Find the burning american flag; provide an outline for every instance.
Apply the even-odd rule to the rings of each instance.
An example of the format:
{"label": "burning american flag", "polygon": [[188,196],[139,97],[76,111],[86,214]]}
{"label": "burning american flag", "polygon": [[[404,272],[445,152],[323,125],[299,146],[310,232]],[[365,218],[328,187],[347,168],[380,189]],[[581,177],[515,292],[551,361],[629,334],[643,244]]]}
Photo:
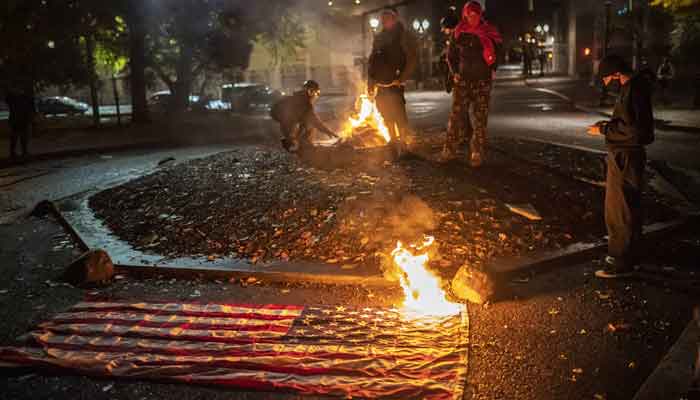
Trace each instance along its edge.
{"label": "burning american flag", "polygon": [[209,304],[171,302],[121,302],[85,301],[43,323],[30,333],[25,346],[0,348],[0,366],[29,366],[57,368],[88,375],[164,380],[201,384],[212,384],[244,389],[296,391],[305,394],[336,395],[346,397],[410,399],[462,399],[467,369],[468,317],[464,308],[456,314],[439,316],[413,315],[398,309],[323,307],[280,305]]}

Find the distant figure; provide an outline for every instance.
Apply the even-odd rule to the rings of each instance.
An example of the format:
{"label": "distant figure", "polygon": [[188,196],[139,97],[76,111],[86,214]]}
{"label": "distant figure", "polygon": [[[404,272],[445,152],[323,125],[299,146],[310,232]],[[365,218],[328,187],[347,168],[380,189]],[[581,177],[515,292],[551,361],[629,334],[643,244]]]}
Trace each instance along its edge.
{"label": "distant figure", "polygon": [[619,81],[621,86],[611,121],[600,121],[589,128],[589,135],[604,135],[608,151],[605,203],[605,220],[608,232],[608,255],[603,269],[594,274],[600,278],[617,278],[630,276],[639,262],[643,219],[642,198],[646,160],[646,146],[654,141],[654,121],[649,80],[637,74],[633,76],[629,65],[619,56],[609,55],[602,60],[599,69],[604,85],[608,85],[614,80]]}
{"label": "distant figure", "polygon": [[466,141],[468,144],[467,161],[471,167],[479,167],[485,159],[488,117],[490,97],[497,66],[497,47],[503,41],[497,29],[482,19],[483,9],[478,1],[470,1],[464,6],[460,23],[456,28],[448,52],[448,64],[452,73],[454,82],[452,111],[449,118],[446,141],[441,157],[444,162],[455,158],[459,146]]}
{"label": "distant figure", "polygon": [[368,65],[368,89],[370,94],[375,94],[376,104],[390,132],[393,149],[396,155],[400,156],[403,150],[403,141],[408,128],[408,119],[406,111],[406,103],[404,95],[406,81],[412,76],[417,64],[416,44],[408,31],[400,20],[396,8],[388,7],[382,11],[380,18],[383,30],[375,36]]}
{"label": "distant figure", "polygon": [[674,77],[675,73],[673,66],[670,61],[670,60],[667,56],[659,67],[657,71],[657,79],[661,90],[660,92],[660,96],[662,103],[666,104],[670,103],[667,92],[670,86],[671,82]]}
{"label": "distant figure", "polygon": [[532,75],[532,64],[534,57],[534,53],[532,48],[532,44],[526,39],[525,43],[523,45],[523,74],[526,78]]}
{"label": "distant figure", "polygon": [[657,79],[656,78],[656,74],[646,59],[642,59],[642,60],[638,69],[638,75],[647,79],[649,82],[652,89],[655,87]]}
{"label": "distant figure", "polygon": [[319,118],[314,109],[314,105],[321,93],[319,84],[316,81],[310,80],[303,83],[303,89],[294,93],[292,96],[285,97],[278,101],[272,108],[271,113],[271,117],[280,124],[282,136],[282,145],[288,151],[294,153],[298,152],[306,147],[311,146],[311,138],[315,129],[317,129],[326,134],[333,137],[338,137],[338,135],[325,125]]}
{"label": "distant figure", "polygon": [[29,156],[28,146],[32,130],[32,125],[36,112],[36,108],[33,96],[24,91],[14,88],[10,88],[5,99],[9,109],[9,119],[8,121],[11,133],[10,148],[10,156],[13,160],[17,158],[16,148],[18,141],[21,143],[22,159]]}
{"label": "distant figure", "polygon": [[547,63],[547,53],[543,47],[538,49],[538,56],[540,67],[540,77],[544,77],[545,75],[545,71]]}
{"label": "distant figure", "polygon": [[453,87],[453,77],[447,64],[447,52],[452,38],[453,32],[460,20],[459,15],[455,6],[450,6],[446,16],[442,18],[440,22],[441,26],[441,31],[445,37],[445,48],[441,56],[440,62],[444,75],[444,83],[446,92],[451,94]]}

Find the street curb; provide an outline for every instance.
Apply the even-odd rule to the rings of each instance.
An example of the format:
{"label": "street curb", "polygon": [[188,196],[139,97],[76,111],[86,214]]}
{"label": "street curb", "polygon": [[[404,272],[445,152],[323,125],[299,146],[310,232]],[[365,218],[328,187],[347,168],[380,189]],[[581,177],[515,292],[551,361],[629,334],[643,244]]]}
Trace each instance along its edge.
{"label": "street curb", "polygon": [[[255,277],[265,281],[282,283],[297,282],[343,285],[360,285],[382,287],[394,287],[397,283],[386,280],[381,274],[369,274],[363,275],[340,272],[332,273],[324,273],[325,270],[337,270],[339,266],[316,263],[299,263],[277,262],[256,266],[241,262],[221,265],[200,265],[196,266],[186,265],[130,264],[115,261],[115,268],[119,273],[144,277],[150,276],[187,277],[206,278],[211,280],[250,277]],[[507,260],[498,260],[486,265],[485,269],[488,273],[507,279],[527,273],[542,273],[559,268],[563,265],[576,265],[586,261],[607,247],[606,242],[575,244],[561,250],[537,255],[531,258],[523,257]],[[667,235],[686,226],[694,218],[690,216],[669,222],[653,224],[645,227],[644,241],[663,235]],[[80,243],[82,248],[87,251],[90,247],[87,242],[56,206],[51,208],[60,224]],[[109,253],[109,247],[102,248]]]}
{"label": "street curb", "polygon": [[[253,277],[267,282],[280,283],[294,282],[299,283],[315,283],[333,285],[356,285],[387,288],[392,287],[397,287],[398,283],[387,280],[381,273],[359,274],[347,273],[338,265],[302,262],[293,263],[280,261],[255,265],[242,260],[231,260],[215,263],[197,263],[195,259],[190,265],[156,263],[152,264],[120,262],[118,256],[111,254],[116,273],[141,277],[205,278],[211,280],[226,280],[234,278],[244,278]],[[75,228],[57,206],[52,202],[46,202],[52,205],[49,209],[59,222],[78,243],[82,251],[89,251],[91,247],[88,240],[81,234],[80,230]],[[109,246],[98,246],[98,247],[110,253]],[[329,273],[324,271],[335,271],[335,273]]]}
{"label": "street curb", "polygon": [[[560,268],[562,264],[572,266],[588,261],[597,254],[607,249],[607,242],[599,242],[597,243],[577,243],[557,251],[536,255],[530,258],[522,257],[515,259],[496,260],[495,262],[486,265],[485,269],[489,272],[506,279],[513,278],[527,274],[541,274]],[[694,215],[667,222],[652,224],[644,227],[643,241],[649,240],[668,235],[694,223]]]}
{"label": "street curb", "polygon": [[700,336],[700,327],[694,319],[689,323],[676,342],[641,386],[632,400],[681,399],[685,395],[690,387],[693,374],[692,367],[698,353],[698,343]]}
{"label": "street curb", "polygon": [[[370,276],[363,276],[344,274],[324,274],[296,271],[290,267],[285,270],[276,270],[272,267],[266,265],[255,271],[238,269],[206,268],[172,266],[142,265],[133,265],[115,264],[115,273],[142,278],[146,277],[191,278],[205,278],[209,280],[218,280],[241,279],[252,277],[267,283],[312,283],[328,285],[351,285],[382,288],[399,287],[398,282],[392,282],[380,275]],[[284,269],[284,263],[271,264]]]}

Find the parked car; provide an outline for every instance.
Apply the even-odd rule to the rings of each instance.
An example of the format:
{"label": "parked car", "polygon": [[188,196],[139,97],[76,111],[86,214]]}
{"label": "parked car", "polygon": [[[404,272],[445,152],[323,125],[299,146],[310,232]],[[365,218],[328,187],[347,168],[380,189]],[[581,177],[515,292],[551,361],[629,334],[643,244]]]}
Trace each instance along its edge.
{"label": "parked car", "polygon": [[273,104],[281,98],[284,94],[277,90],[273,90],[267,85],[255,83],[236,83],[234,84],[226,84],[222,86],[222,97],[224,101],[231,104],[231,110],[238,112],[263,111],[269,110]]}
{"label": "parked car", "polygon": [[[166,111],[168,108],[172,99],[172,95],[170,91],[166,90],[153,93],[148,100],[148,104],[151,110],[156,111]],[[189,95],[189,103],[192,108],[200,102],[200,96],[194,95]],[[208,106],[205,108],[210,109]]]}
{"label": "parked car", "polygon": [[52,97],[42,97],[37,100],[36,104],[38,113],[45,115],[78,115],[85,114],[90,108],[88,104],[63,96],[54,96]]}

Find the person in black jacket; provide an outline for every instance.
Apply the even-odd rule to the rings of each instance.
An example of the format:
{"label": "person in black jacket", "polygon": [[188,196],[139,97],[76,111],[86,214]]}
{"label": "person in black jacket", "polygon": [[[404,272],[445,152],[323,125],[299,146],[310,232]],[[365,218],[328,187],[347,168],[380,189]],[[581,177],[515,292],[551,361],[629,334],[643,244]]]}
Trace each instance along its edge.
{"label": "person in black jacket", "polygon": [[654,120],[652,108],[650,81],[641,75],[632,75],[632,70],[625,60],[615,55],[608,55],[601,61],[599,69],[603,82],[606,86],[615,80],[620,82],[621,87],[611,120],[599,122],[589,128],[589,135],[604,135],[608,149],[605,206],[605,220],[608,232],[608,255],[605,259],[605,268],[596,272],[596,276],[603,278],[625,277],[633,273],[640,256],[639,249],[642,231],[643,213],[641,198],[643,189],[646,160],[645,146],[654,142]]}
{"label": "person in black jacket", "polygon": [[380,17],[383,30],[375,36],[368,64],[368,92],[375,95],[377,107],[385,122],[390,132],[395,152],[400,156],[403,146],[402,142],[408,128],[408,121],[405,104],[404,87],[406,82],[414,72],[417,63],[416,46],[410,34],[400,20],[396,9],[390,7],[384,9]]}
{"label": "person in black jacket", "polygon": [[453,103],[448,125],[446,141],[441,158],[444,162],[455,158],[459,145],[466,140],[468,144],[467,160],[472,167],[480,167],[485,157],[485,151],[490,95],[495,76],[497,53],[496,46],[502,42],[501,36],[494,27],[482,19],[483,10],[479,2],[470,1],[463,8],[462,19],[455,29],[448,48],[448,64],[454,80]]}
{"label": "person in black jacket", "polygon": [[453,87],[453,77],[449,68],[447,58],[449,45],[453,37],[453,32],[460,20],[459,14],[455,6],[448,7],[447,15],[440,20],[441,31],[445,36],[445,47],[440,59],[440,67],[441,71],[444,75],[444,83],[446,92],[451,94]]}
{"label": "person in black jacket", "polygon": [[32,126],[36,112],[36,108],[33,96],[17,88],[10,88],[7,93],[5,100],[9,109],[9,118],[8,123],[11,131],[10,150],[10,157],[13,159],[17,158],[16,148],[19,141],[20,142],[22,151],[22,157],[26,158],[29,154],[28,150],[29,140],[31,134]]}
{"label": "person in black jacket", "polygon": [[285,149],[291,152],[298,152],[301,147],[311,145],[310,141],[313,134],[313,130],[316,129],[332,137],[338,137],[338,135],[325,125],[320,119],[316,113],[313,106],[320,95],[320,86],[316,81],[308,80],[303,85],[303,90],[295,92],[292,96],[288,96],[280,100],[272,107],[271,114],[272,119],[279,123],[282,135],[282,144]]}

